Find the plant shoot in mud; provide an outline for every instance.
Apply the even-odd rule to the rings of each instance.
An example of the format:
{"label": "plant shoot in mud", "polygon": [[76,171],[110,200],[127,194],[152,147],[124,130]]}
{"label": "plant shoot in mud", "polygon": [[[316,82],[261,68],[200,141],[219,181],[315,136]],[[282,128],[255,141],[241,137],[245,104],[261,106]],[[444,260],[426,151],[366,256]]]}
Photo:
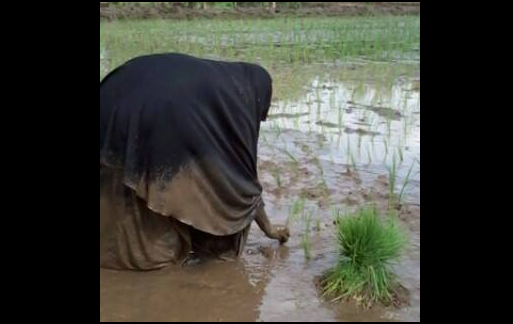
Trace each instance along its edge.
{"label": "plant shoot in mud", "polygon": [[404,181],[402,188],[399,194],[398,199],[399,203],[401,203],[404,201],[404,197],[406,192],[406,190],[411,181],[411,177],[416,163],[418,162],[416,161],[414,161],[411,166]]}
{"label": "plant shoot in mud", "polygon": [[303,230],[301,238],[301,247],[303,248],[306,260],[309,261],[312,259],[312,248],[311,239],[312,225],[314,210],[310,210],[308,211],[303,212],[302,220],[303,226]]}
{"label": "plant shoot in mud", "polygon": [[299,218],[304,212],[306,200],[302,198],[299,198],[295,200],[290,209],[289,218],[288,216],[287,224],[289,227],[293,225]]}
{"label": "plant shoot in mud", "polygon": [[273,176],[276,182],[277,187],[280,191],[283,187],[282,178],[281,176],[281,172],[278,168],[273,172]]}
{"label": "plant shoot in mud", "polygon": [[287,150],[287,148],[280,149],[290,160],[295,166],[299,165],[299,161],[297,159],[292,153]]}
{"label": "plant shoot in mud", "polygon": [[387,167],[388,171],[388,175],[389,197],[389,208],[390,210],[396,201],[397,195],[396,197],[397,176],[397,156],[394,154],[391,166]]}

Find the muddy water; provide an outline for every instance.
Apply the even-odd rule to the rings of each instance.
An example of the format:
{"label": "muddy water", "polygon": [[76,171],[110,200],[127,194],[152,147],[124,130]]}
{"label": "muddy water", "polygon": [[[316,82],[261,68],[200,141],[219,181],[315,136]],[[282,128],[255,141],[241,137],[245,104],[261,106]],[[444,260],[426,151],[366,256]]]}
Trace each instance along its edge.
{"label": "muddy water", "polygon": [[[388,84],[358,81],[342,83],[328,79],[318,78],[305,90],[309,93],[301,101],[277,103],[272,110],[271,121],[264,125],[264,129],[279,133],[285,130],[296,130],[312,135],[309,143],[301,143],[296,139],[289,141],[278,136],[279,147],[292,159],[302,151],[309,150],[321,160],[348,165],[362,173],[386,174],[395,161],[399,178],[397,184],[400,191],[408,174],[414,167],[409,178],[416,184],[407,188],[410,192],[408,199],[413,199],[413,203],[420,203],[420,93],[414,89],[421,84],[417,79],[403,80]],[[374,177],[363,177],[372,181]],[[312,142],[316,135],[318,140]]]}
{"label": "muddy water", "polygon": [[[189,268],[172,267],[161,271],[147,273],[115,272],[100,269],[100,321],[420,321],[420,92],[414,79],[400,80],[384,89],[371,82],[353,82],[343,83],[320,77],[311,82],[305,91],[305,97],[292,102],[282,102],[273,107],[271,121],[264,126],[260,148],[260,178],[264,187],[268,213],[275,223],[288,223],[294,233],[291,241],[284,247],[265,238],[255,226],[251,232],[245,253],[239,261],[211,261]],[[413,164],[412,180],[406,188],[405,204],[400,211],[400,217],[411,236],[412,246],[396,268],[400,281],[409,290],[409,304],[400,308],[363,310],[351,304],[331,304],[320,299],[315,279],[335,264],[337,253],[333,231],[333,209],[352,208],[365,203],[375,203],[382,211],[387,209],[389,194],[388,170],[396,155],[398,191]],[[306,226],[303,219],[290,219],[290,208],[301,196],[305,201],[305,209],[312,211],[311,239],[312,257],[308,262],[300,242]]]}

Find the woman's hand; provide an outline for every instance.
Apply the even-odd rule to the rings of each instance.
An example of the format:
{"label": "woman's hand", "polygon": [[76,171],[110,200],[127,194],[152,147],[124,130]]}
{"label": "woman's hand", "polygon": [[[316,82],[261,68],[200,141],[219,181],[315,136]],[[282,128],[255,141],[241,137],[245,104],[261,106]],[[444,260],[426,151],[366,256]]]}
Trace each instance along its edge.
{"label": "woman's hand", "polygon": [[271,234],[270,238],[278,240],[281,244],[284,244],[288,242],[290,238],[290,233],[289,229],[285,226],[279,225],[274,225]]}

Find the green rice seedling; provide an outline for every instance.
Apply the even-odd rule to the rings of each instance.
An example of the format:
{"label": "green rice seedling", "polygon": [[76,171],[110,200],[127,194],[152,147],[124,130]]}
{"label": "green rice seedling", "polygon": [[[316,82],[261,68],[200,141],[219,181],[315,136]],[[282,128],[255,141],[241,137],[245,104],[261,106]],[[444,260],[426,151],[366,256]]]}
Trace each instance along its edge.
{"label": "green rice seedling", "polygon": [[332,109],[336,109],[336,92],[332,90],[330,91],[329,102],[329,107]]}
{"label": "green rice seedling", "polygon": [[292,226],[296,223],[304,212],[306,202],[305,199],[300,197],[295,200],[290,208],[288,220],[287,218],[287,226],[291,227]]}
{"label": "green rice seedling", "polygon": [[338,112],[339,112],[338,116],[339,134],[343,134],[342,133],[344,122],[344,114],[345,110],[341,103]]}
{"label": "green rice seedling", "polygon": [[397,158],[394,154],[391,166],[386,167],[388,168],[389,184],[388,182],[389,188],[389,198],[391,203],[396,197],[397,176]]}
{"label": "green rice seedling", "polygon": [[352,153],[351,139],[350,136],[347,136],[346,139],[346,149],[345,147],[346,154],[346,164],[349,165],[351,164],[351,157],[350,157]]}
{"label": "green rice seedling", "polygon": [[400,287],[391,268],[394,262],[398,261],[405,249],[407,242],[406,236],[398,225],[396,219],[391,215],[386,219],[381,218],[376,208],[363,208],[352,214],[347,213],[343,216],[338,214],[336,220],[336,231],[339,249],[339,259],[337,265],[326,276],[322,283],[323,295],[333,301],[340,301],[350,299],[354,299],[363,306],[370,307],[376,304],[392,305],[396,300],[396,293]]}
{"label": "green rice seedling", "polygon": [[385,155],[384,160],[386,161],[388,157],[389,153],[389,139],[386,137],[384,137],[383,140],[383,142],[385,150]]}
{"label": "green rice seedling", "polygon": [[403,115],[405,116],[403,120],[403,136],[405,139],[409,137],[410,132],[413,126],[412,121],[415,119],[413,118],[408,118],[408,115]]}
{"label": "green rice seedling", "polygon": [[350,162],[354,172],[357,172],[357,164],[355,156],[353,152],[354,151],[351,151],[349,152]]}
{"label": "green rice seedling", "polygon": [[286,149],[288,148],[282,148],[284,149],[280,149],[290,160],[295,166],[299,165],[299,162],[295,156]]}
{"label": "green rice seedling", "polygon": [[361,135],[359,132],[357,140],[357,144],[358,152],[359,156],[361,156],[361,151],[363,139],[362,133]]}
{"label": "green rice seedling", "polygon": [[372,157],[372,155],[371,151],[370,146],[367,146],[367,152],[368,164],[371,165],[373,160]]}
{"label": "green rice seedling", "polygon": [[404,161],[404,146],[400,144],[397,150],[398,152],[399,157],[401,165]]}
{"label": "green rice seedling", "polygon": [[280,170],[278,169],[277,169],[273,172],[273,176],[276,182],[277,187],[278,189],[282,189],[283,187],[282,179]]}
{"label": "green rice seedling", "polygon": [[318,166],[320,171],[321,177],[321,186],[324,191],[328,191],[328,184],[326,180],[325,171],[319,160],[319,164]]}
{"label": "green rice seedling", "polygon": [[272,124],[272,130],[274,131],[276,135],[276,139],[279,139],[281,136],[283,132],[283,131],[278,122],[276,122]]}
{"label": "green rice seedling", "polygon": [[388,111],[386,123],[387,123],[387,134],[390,138],[392,130],[393,110],[391,109],[390,109]]}
{"label": "green rice seedling", "polygon": [[312,258],[312,249],[311,236],[313,216],[314,212],[313,210],[309,210],[304,212],[302,222],[303,220],[303,231],[301,237],[301,246],[304,251],[306,261],[310,261]]}
{"label": "green rice seedling", "polygon": [[409,170],[403,183],[402,188],[399,194],[398,199],[399,203],[402,203],[404,200],[404,198],[406,191],[407,188],[410,183],[413,170],[417,161],[414,161],[411,166]]}

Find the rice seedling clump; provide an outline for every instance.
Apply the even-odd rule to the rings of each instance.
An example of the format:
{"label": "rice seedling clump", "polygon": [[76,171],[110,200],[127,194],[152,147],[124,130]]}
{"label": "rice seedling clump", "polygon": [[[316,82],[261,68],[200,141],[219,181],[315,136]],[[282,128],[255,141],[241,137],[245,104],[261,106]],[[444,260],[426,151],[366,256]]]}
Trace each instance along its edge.
{"label": "rice seedling clump", "polygon": [[397,293],[400,288],[391,267],[401,256],[406,246],[406,237],[391,214],[386,218],[381,218],[376,208],[362,208],[354,214],[347,214],[343,216],[337,216],[336,224],[337,235],[340,252],[340,259],[336,267],[327,274],[322,283],[322,289],[325,297],[335,301],[353,299],[365,307],[370,307],[378,303],[388,306],[397,303]]}

